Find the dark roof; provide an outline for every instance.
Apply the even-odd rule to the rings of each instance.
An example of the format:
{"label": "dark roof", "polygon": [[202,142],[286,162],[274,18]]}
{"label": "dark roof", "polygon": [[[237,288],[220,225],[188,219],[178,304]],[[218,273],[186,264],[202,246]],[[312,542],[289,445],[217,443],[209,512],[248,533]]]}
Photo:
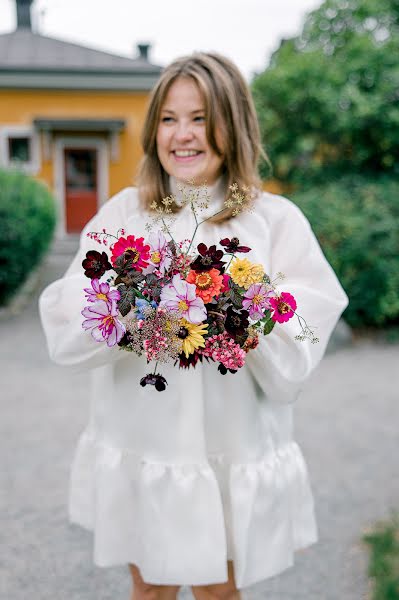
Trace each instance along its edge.
{"label": "dark roof", "polygon": [[[124,89],[151,89],[161,71],[161,67],[150,62],[143,56],[131,59],[34,33],[29,28],[20,28],[11,33],[0,35],[0,87],[25,87],[17,83],[21,80],[26,82],[28,87],[63,87],[71,82],[74,75],[91,74],[85,86],[83,78],[77,85],[78,89],[86,88],[91,89],[90,81],[94,82],[94,90],[102,87],[99,83],[99,76],[105,76],[105,87],[120,87]],[[117,79],[120,84],[113,86]],[[137,76],[136,86],[133,80]],[[56,85],[51,86],[51,79]],[[123,85],[125,80],[127,88]],[[62,85],[56,84],[63,81]]]}
{"label": "dark roof", "polygon": [[82,131],[86,132],[90,131],[111,133],[123,130],[125,126],[125,119],[85,119],[35,118],[33,121],[34,126],[39,130],[52,131]]}

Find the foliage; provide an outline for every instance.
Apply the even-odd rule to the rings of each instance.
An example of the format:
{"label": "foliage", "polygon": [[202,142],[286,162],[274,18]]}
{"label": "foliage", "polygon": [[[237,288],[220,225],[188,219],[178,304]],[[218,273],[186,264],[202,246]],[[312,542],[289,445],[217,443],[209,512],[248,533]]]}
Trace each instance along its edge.
{"label": "foliage", "polygon": [[41,259],[51,240],[55,225],[55,205],[53,197],[47,188],[41,183],[17,171],[10,171],[0,170],[0,305],[4,305],[29,275]]}
{"label": "foliage", "polygon": [[[368,173],[399,173],[399,167],[395,157],[399,152],[399,64],[397,60],[397,50],[399,46],[399,0],[327,0],[321,7],[308,16],[301,35],[283,42],[272,58],[270,66],[253,80],[252,88],[260,122],[263,143],[274,167],[274,176],[284,181],[323,181],[325,177],[354,171]],[[270,174],[268,166],[264,164],[262,175],[267,178]]]}
{"label": "foliage", "polygon": [[363,540],[370,546],[369,576],[373,579],[373,600],[399,600],[399,515],[394,515],[391,520],[385,523],[380,523],[375,527],[373,531],[363,536]]}
{"label": "foliage", "polygon": [[386,176],[373,180],[358,176],[345,176],[335,182],[312,187],[304,191],[295,193],[292,198],[300,207],[309,219],[327,259],[336,273],[348,295],[350,302],[344,314],[346,321],[353,326],[383,326],[399,324],[399,201],[399,182]]}

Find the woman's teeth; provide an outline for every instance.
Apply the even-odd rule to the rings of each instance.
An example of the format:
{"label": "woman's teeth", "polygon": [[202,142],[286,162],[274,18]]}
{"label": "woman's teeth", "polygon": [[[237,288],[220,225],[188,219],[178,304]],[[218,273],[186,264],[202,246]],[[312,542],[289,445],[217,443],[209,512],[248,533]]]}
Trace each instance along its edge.
{"label": "woman's teeth", "polygon": [[199,151],[191,150],[182,150],[180,151],[174,151],[175,155],[178,157],[188,157],[195,156],[200,153]]}

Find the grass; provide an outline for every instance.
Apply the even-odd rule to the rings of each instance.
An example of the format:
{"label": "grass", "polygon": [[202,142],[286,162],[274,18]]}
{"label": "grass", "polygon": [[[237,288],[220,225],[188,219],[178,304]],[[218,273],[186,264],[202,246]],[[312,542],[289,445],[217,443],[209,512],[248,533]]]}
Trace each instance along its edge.
{"label": "grass", "polygon": [[363,541],[368,545],[370,553],[369,562],[368,573],[372,583],[372,600],[399,600],[399,513],[395,513],[389,521],[376,524],[375,528],[363,536]]}

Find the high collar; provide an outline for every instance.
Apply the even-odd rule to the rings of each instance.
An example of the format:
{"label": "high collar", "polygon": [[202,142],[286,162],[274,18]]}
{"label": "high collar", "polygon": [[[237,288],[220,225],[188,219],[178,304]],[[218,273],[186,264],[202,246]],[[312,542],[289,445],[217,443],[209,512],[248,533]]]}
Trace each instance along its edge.
{"label": "high collar", "polygon": [[[226,191],[226,180],[225,176],[220,176],[213,185],[206,185],[206,190],[209,197],[209,207],[201,210],[200,215],[203,217],[208,217],[222,209],[224,203]],[[177,205],[181,207],[183,200],[183,194],[179,191],[178,186],[181,183],[173,176],[169,176],[169,184],[171,193],[174,197]],[[187,191],[198,189],[195,187],[182,183]]]}

